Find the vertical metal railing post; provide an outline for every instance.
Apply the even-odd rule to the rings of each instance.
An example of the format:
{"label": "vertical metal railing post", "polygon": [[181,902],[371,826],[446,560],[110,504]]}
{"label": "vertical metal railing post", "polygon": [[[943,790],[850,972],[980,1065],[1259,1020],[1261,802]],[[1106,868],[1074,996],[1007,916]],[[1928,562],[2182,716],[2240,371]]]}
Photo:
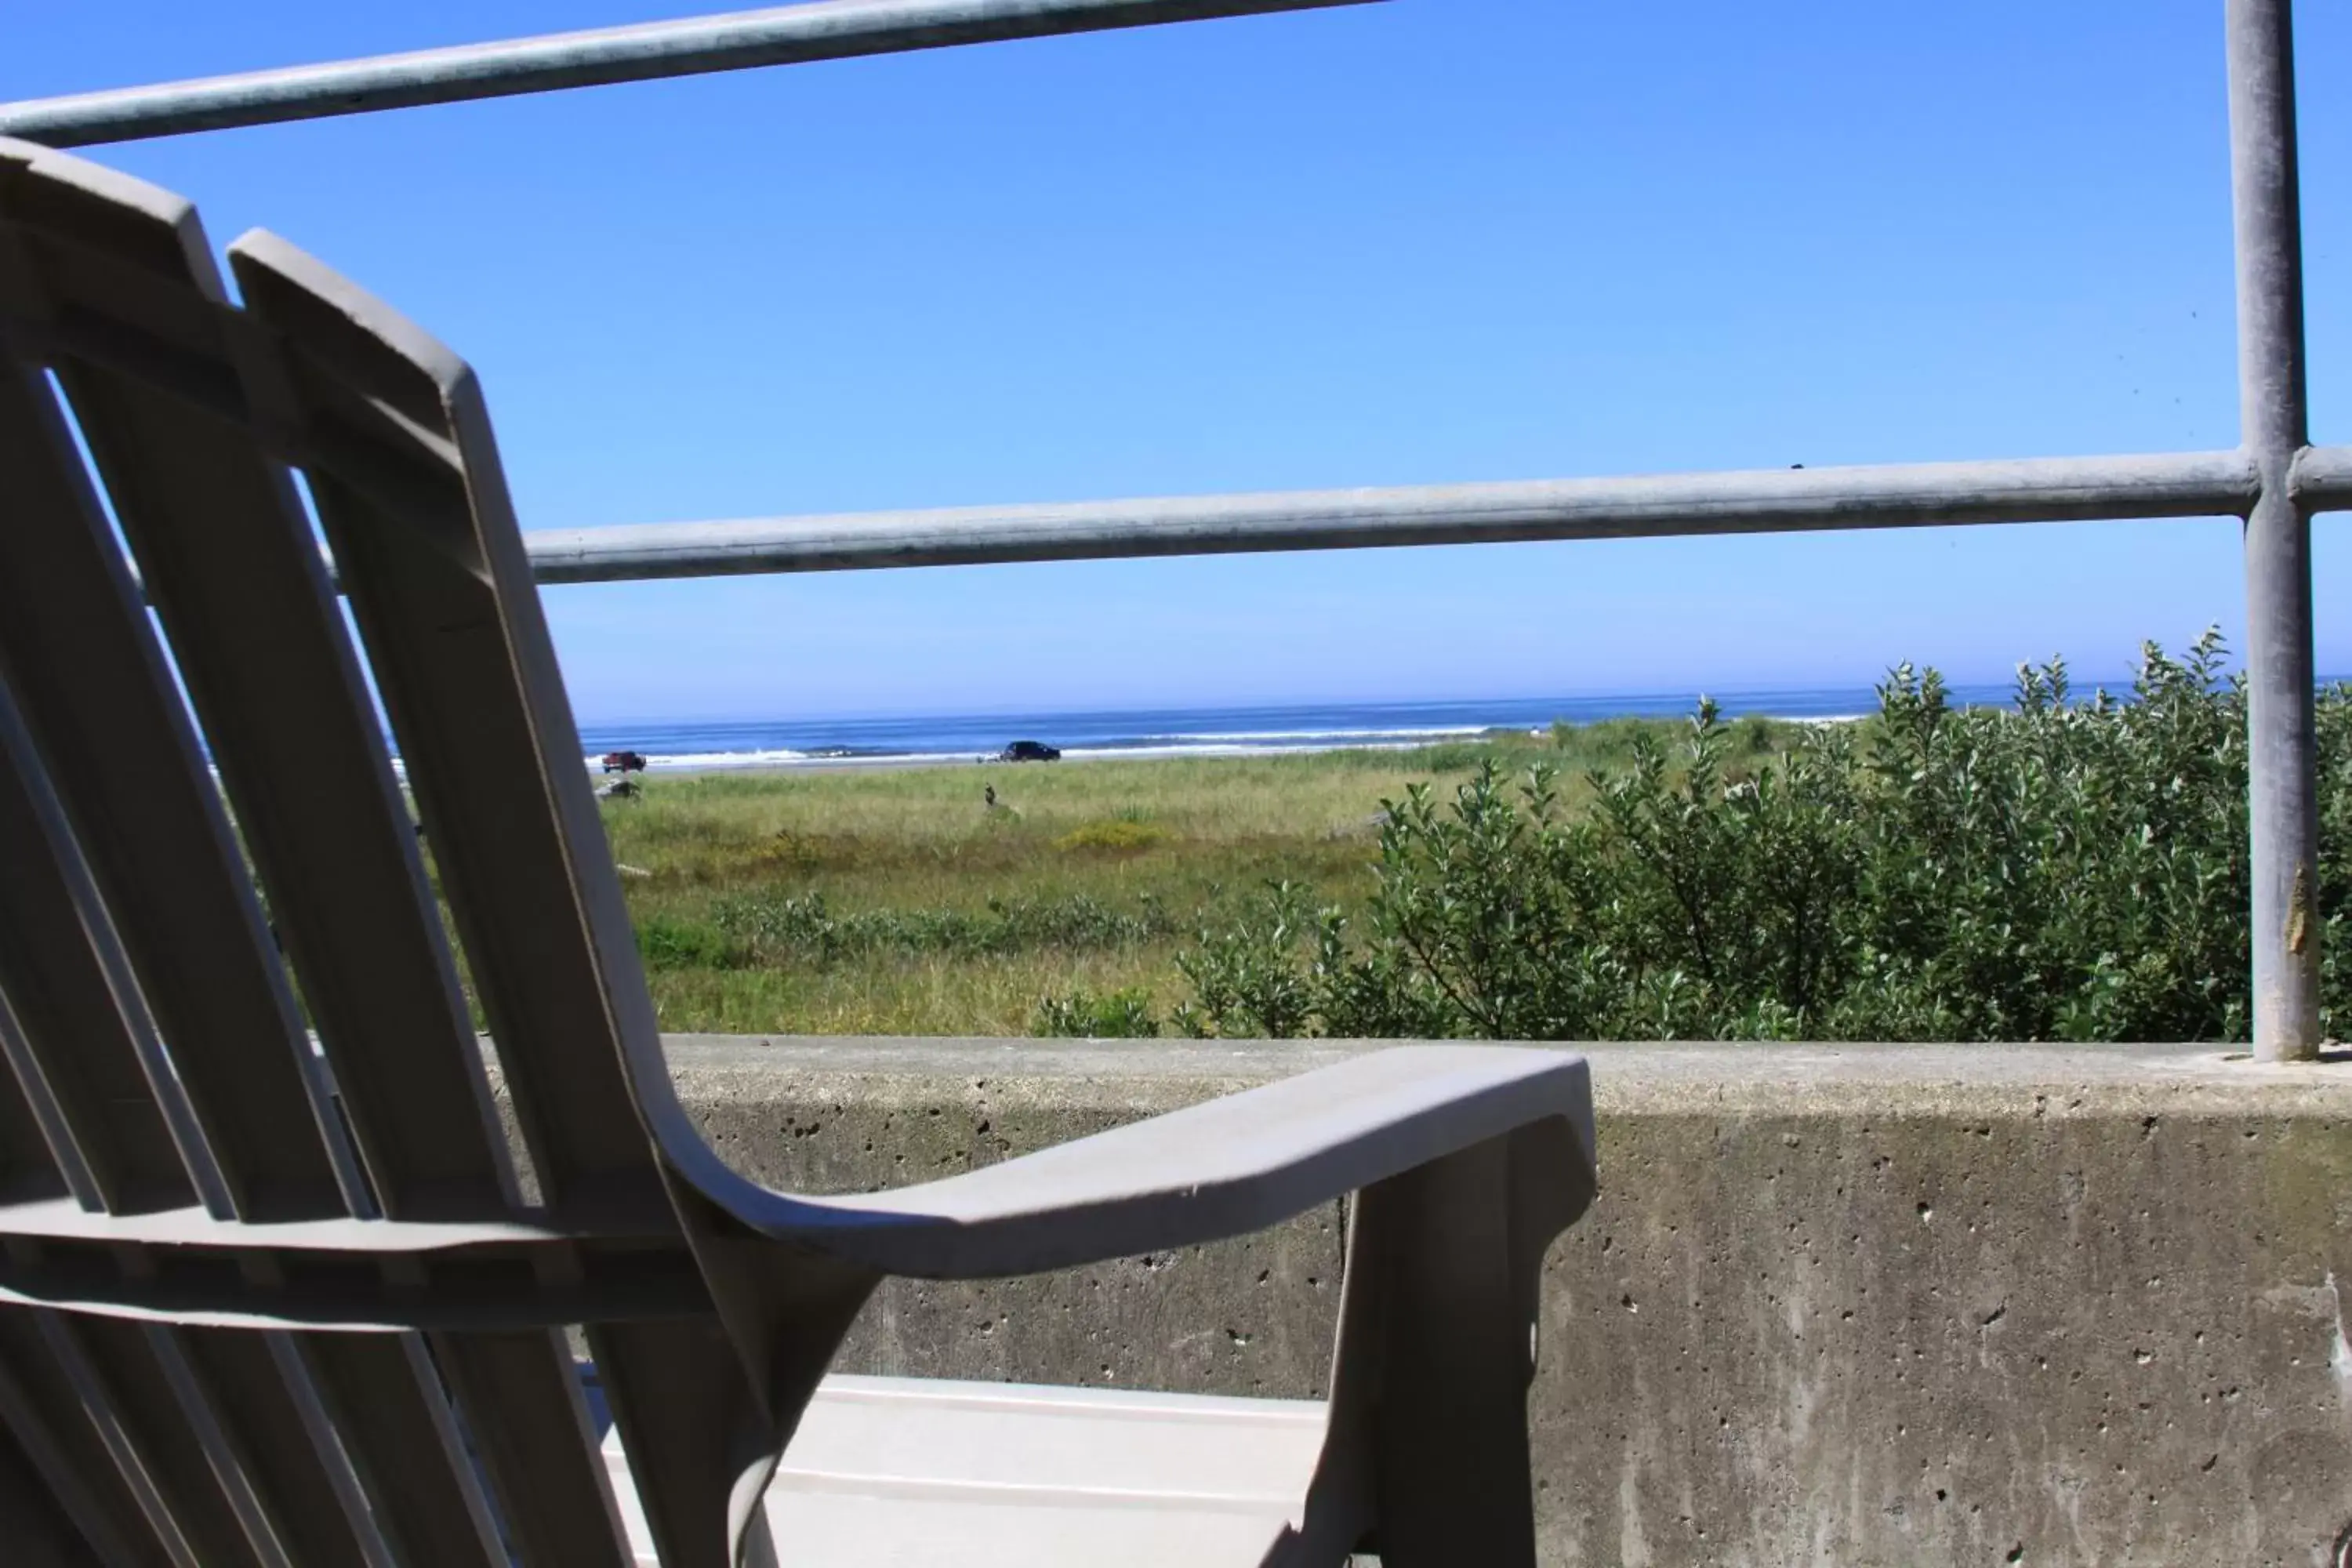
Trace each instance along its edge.
{"label": "vertical metal railing post", "polygon": [[2274,1061],[2309,1058],[2318,1047],[2317,839],[2312,594],[2309,516],[2290,493],[2289,476],[2295,455],[2307,442],[2302,268],[2290,0],[2226,0],[2242,441],[2262,485],[2245,525],[2250,722],[2252,1021],[2256,1058]]}

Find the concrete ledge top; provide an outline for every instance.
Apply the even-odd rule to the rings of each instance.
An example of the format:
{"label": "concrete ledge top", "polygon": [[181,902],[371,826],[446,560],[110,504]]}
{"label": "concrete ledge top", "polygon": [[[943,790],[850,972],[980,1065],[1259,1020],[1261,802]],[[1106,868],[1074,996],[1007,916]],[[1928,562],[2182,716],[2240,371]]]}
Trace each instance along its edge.
{"label": "concrete ledge top", "polygon": [[[1603,1109],[1658,1112],[1720,1108],[1817,1110],[1867,1104],[1912,1113],[2013,1112],[2042,1115],[2094,1107],[2107,1114],[2143,1102],[2152,1109],[2352,1114],[2352,1051],[2314,1064],[2257,1065],[2242,1053],[2205,1045],[2060,1046],[1612,1042],[1569,1045],[1592,1063],[1596,1100]],[[1052,1040],[1004,1038],[671,1035],[664,1041],[680,1085],[713,1089],[737,1076],[958,1080],[970,1089],[1009,1089],[1016,1081],[1052,1100],[1091,1099],[1088,1086],[1115,1099],[1204,1096],[1311,1069],[1388,1044],[1377,1041]]]}

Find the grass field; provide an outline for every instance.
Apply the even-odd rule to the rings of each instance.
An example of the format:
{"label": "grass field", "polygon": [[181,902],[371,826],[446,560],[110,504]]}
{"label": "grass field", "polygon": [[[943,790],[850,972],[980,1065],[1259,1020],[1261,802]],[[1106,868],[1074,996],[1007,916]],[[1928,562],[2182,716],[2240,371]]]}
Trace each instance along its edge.
{"label": "grass field", "polygon": [[[686,1031],[1022,1035],[1030,1032],[1046,994],[1139,988],[1162,1010],[1189,994],[1174,959],[1199,930],[1277,879],[1311,888],[1320,900],[1352,902],[1370,888],[1382,802],[1420,780],[1448,787],[1490,755],[1515,768],[1546,757],[1571,779],[1621,763],[1639,722],[1621,721],[1570,730],[1421,748],[1267,757],[652,776],[638,797],[604,806],[665,1029]],[[1771,728],[1750,723],[1754,750],[1773,744]]]}

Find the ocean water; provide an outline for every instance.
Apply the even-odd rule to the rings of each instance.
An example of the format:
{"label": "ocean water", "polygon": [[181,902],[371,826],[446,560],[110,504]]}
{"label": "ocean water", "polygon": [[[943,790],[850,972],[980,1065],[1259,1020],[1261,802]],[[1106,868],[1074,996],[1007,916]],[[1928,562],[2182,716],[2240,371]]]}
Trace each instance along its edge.
{"label": "ocean water", "polygon": [[[1066,758],[1230,756],[1349,748],[1404,748],[1478,735],[1490,730],[1541,730],[1559,719],[1582,724],[1612,717],[1682,717],[1695,710],[1697,691],[1549,698],[1505,698],[1402,703],[1352,703],[909,717],[781,719],[678,723],[654,721],[583,724],[583,743],[591,759],[623,749],[643,753],[656,771],[831,765],[879,762],[966,762],[991,757],[1013,740],[1036,740],[1061,749]],[[1724,713],[1832,721],[1874,711],[1877,700],[1867,686],[1714,693]],[[1952,687],[1956,703],[2005,703],[2009,686]]]}

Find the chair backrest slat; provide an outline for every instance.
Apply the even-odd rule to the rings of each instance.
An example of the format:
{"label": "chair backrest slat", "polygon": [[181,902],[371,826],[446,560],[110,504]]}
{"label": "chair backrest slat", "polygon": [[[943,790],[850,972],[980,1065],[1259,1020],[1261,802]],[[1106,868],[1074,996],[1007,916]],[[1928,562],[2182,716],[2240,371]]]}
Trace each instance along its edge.
{"label": "chair backrest slat", "polygon": [[[324,1049],[381,1208],[393,1218],[478,1217],[504,1210],[512,1190],[477,1048],[382,733],[311,531],[286,469],[262,452],[249,431],[112,370],[65,357],[58,372],[164,629]],[[164,193],[95,179],[80,163],[55,159],[26,169],[10,210],[40,235],[135,262],[186,302],[183,332],[266,404],[273,367],[218,336],[225,289],[194,211]],[[41,290],[61,307],[156,321],[169,291],[109,300],[98,268],[61,275],[29,247]]]}
{"label": "chair backrest slat", "polygon": [[301,1066],[308,1047],[219,800],[128,572],[79,466],[53,395],[37,371],[0,360],[0,470],[10,474],[11,509],[0,534],[0,657],[27,726],[73,818],[84,857],[108,906],[237,1215],[328,1216],[345,1212],[345,1202],[321,1132],[329,1119]]}
{"label": "chair backrest slat", "polygon": [[0,1008],[6,1009],[11,1064],[26,1085],[17,1098],[37,1094],[55,1121],[47,1137],[68,1145],[57,1156],[73,1163],[61,1178],[79,1198],[115,1213],[187,1205],[196,1196],[174,1128],[157,1098],[135,1032],[147,1027],[100,907],[73,847],[70,832],[4,681],[0,679],[0,861],[9,871],[0,881]]}
{"label": "chair backrest slat", "polygon": [[390,1562],[345,1475],[340,1445],[315,1440],[297,1382],[308,1378],[298,1361],[290,1366],[272,1348],[273,1334],[221,1329],[194,1329],[179,1333],[179,1348],[205,1402],[217,1413],[219,1427],[238,1448],[236,1457],[292,1563],[371,1563],[384,1568]]}
{"label": "chair backrest slat", "polygon": [[[225,1506],[259,1568],[295,1568],[273,1487],[268,1488],[244,1432],[226,1419],[215,1390],[191,1353],[194,1342],[220,1331],[161,1323],[118,1322],[109,1325],[122,1331],[116,1337],[125,1351],[143,1352],[147,1360],[124,1365],[124,1373],[139,1381],[141,1399],[152,1405],[151,1418],[160,1426],[168,1426],[182,1451],[194,1450],[203,1468],[189,1467],[188,1481]],[[168,1405],[157,1393],[158,1382],[149,1373],[149,1362],[171,1397]]]}
{"label": "chair backrest slat", "polygon": [[272,236],[246,236],[229,252],[248,310],[286,336],[291,393],[305,437],[321,448],[369,451],[372,471],[404,475],[397,496],[313,465],[310,488],[392,725],[542,1190],[551,1204],[656,1192],[656,1158],[624,1079],[615,1011],[644,990],[624,912],[601,910],[588,877],[612,874],[578,742],[470,370],[394,313]]}
{"label": "chair backrest slat", "polygon": [[233,1457],[205,1442],[205,1434],[189,1420],[175,1382],[180,1369],[175,1333],[170,1328],[97,1317],[56,1320],[62,1332],[70,1336],[138,1449],[158,1492],[205,1568],[281,1568],[281,1555],[258,1548],[231,1488],[243,1489],[232,1476]]}
{"label": "chair backrest slat", "polygon": [[[14,1076],[0,1071],[0,1203],[19,1203],[73,1196],[91,1207],[99,1203],[93,1184],[88,1192],[76,1192],[51,1151],[55,1143],[71,1141],[59,1118],[52,1117],[48,1127]],[[31,1055],[25,1030],[17,1020],[5,988],[0,986],[0,1058],[19,1075],[27,1072]]]}
{"label": "chair backrest slat", "polygon": [[[78,1479],[55,1465],[40,1465],[0,1417],[0,1519],[5,1519],[14,1561],[36,1568],[108,1568],[106,1549],[93,1544],[91,1525],[97,1522],[85,1495],[79,1509],[58,1494],[58,1483],[78,1491]],[[127,1562],[127,1552],[114,1559]]]}
{"label": "chair backrest slat", "polygon": [[559,1334],[541,1332],[436,1334],[430,1339],[436,1363],[465,1411],[495,1413],[495,1419],[476,1418],[472,1434],[478,1457],[491,1483],[519,1563],[563,1568],[629,1568],[626,1535],[606,1469],[593,1440],[582,1392]]}
{"label": "chair backrest slat", "polygon": [[[399,743],[541,1188],[552,1205],[662,1201],[655,1154],[621,1069],[621,1031],[656,1028],[562,683],[471,372],[394,312],[272,236],[250,235],[230,248],[241,291],[255,317],[283,332],[302,441],[337,460],[310,468],[311,490]],[[503,1425],[482,1444],[520,1551],[551,1563],[623,1562],[617,1515],[590,1510],[581,1447],[551,1446],[576,1416],[539,1380],[530,1356],[472,1338],[462,1347],[435,1342],[467,1409],[495,1404]],[[609,1385],[656,1386],[701,1410],[723,1389],[740,1394],[742,1373],[707,1322],[589,1327],[588,1339]],[[629,1402],[615,1401],[614,1416],[637,1452],[652,1446]],[[701,1516],[722,1520],[724,1477],[702,1477]],[[673,1509],[647,1500],[666,1543]],[[491,1392],[519,1375],[532,1380],[493,1400]],[[537,1429],[503,1426],[507,1412]]]}
{"label": "chair backrest slat", "polygon": [[299,1351],[335,1421],[374,1514],[399,1561],[415,1566],[447,1564],[452,1568],[505,1568],[493,1518],[446,1405],[422,1395],[432,1376],[420,1340],[413,1335],[310,1333],[299,1336]]}
{"label": "chair backrest slat", "polygon": [[[0,656],[25,721],[70,812],[86,856],[239,1215],[335,1215],[344,1205],[321,1132],[327,1120],[300,1062],[309,1050],[221,805],[152,630],[45,378],[19,362],[0,362],[0,465],[13,488],[6,527],[0,527]],[[9,182],[0,180],[0,215]]]}
{"label": "chair backrest slat", "polygon": [[173,1557],[152,1531],[138,1495],[126,1484],[79,1402],[64,1372],[43,1342],[33,1309],[0,1307],[0,1417],[37,1473],[43,1488],[74,1524],[104,1568],[170,1568]]}
{"label": "chair backrest slat", "polygon": [[109,1515],[140,1562],[180,1568],[206,1568],[198,1553],[204,1538],[168,1494],[166,1473],[94,1365],[81,1331],[87,1323],[38,1309],[0,1308],[0,1358],[15,1389],[24,1395],[45,1438],[71,1458],[73,1471],[106,1500]]}

